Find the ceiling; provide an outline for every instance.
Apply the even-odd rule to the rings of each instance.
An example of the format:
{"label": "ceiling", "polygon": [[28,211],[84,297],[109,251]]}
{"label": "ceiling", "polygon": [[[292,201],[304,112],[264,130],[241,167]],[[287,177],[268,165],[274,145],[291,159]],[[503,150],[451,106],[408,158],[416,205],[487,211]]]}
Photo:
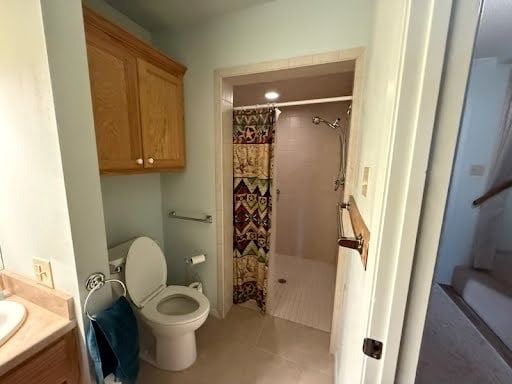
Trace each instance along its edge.
{"label": "ceiling", "polygon": [[255,6],[261,4],[270,2],[275,0],[105,0],[105,1],[137,23],[150,31],[161,29],[169,29],[174,30],[198,23],[205,22],[221,15]]}
{"label": "ceiling", "polygon": [[512,58],[512,0],[484,0],[484,5],[477,37],[475,49],[475,57],[479,58],[488,57],[497,57],[503,59]]}
{"label": "ceiling", "polygon": [[308,77],[281,80],[244,85],[234,87],[234,97],[233,104],[235,107],[244,105],[267,104],[268,102],[263,95],[268,91],[277,91],[280,96],[276,102],[281,102],[325,98],[352,95],[354,79],[354,72],[343,72],[338,73]]}

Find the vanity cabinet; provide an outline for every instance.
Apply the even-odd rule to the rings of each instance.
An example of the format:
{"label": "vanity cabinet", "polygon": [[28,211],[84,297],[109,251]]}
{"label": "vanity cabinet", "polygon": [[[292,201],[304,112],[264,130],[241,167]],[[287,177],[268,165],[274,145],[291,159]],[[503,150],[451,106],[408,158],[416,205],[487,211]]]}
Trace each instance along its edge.
{"label": "vanity cabinet", "polygon": [[166,170],[179,170],[185,167],[184,107],[183,102],[183,78],[186,68],[84,6],[84,20],[93,110],[100,174],[123,174],[152,172]]}
{"label": "vanity cabinet", "polygon": [[79,360],[77,332],[75,327],[75,329],[56,341],[28,360],[10,371],[0,378],[0,384],[6,384],[34,383],[43,384],[78,384],[80,381],[80,364]]}

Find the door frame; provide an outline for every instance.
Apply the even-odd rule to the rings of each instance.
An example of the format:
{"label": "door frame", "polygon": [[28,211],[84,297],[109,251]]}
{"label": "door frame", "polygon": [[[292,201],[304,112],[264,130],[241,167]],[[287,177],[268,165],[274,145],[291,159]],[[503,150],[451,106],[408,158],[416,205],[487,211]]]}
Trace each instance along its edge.
{"label": "door frame", "polygon": [[[346,179],[356,181],[358,172],[358,159],[360,135],[360,122],[362,113],[365,66],[365,47],[352,48],[249,65],[219,69],[214,72],[215,141],[216,147],[215,157],[216,201],[217,271],[218,276],[217,297],[217,315],[222,318],[227,314],[232,305],[232,289],[233,283],[232,260],[233,219],[232,212],[232,181],[233,177],[232,160],[233,147],[232,138],[233,86],[235,78],[246,84],[268,81],[268,76],[277,74],[284,71],[297,72],[306,70],[312,73],[323,66],[332,66],[353,63],[354,69],[354,84],[352,106],[351,124],[348,147]],[[343,295],[345,259],[338,258],[337,266],[333,318],[333,325],[331,333],[331,353],[335,352],[336,343],[334,342],[338,337]]]}
{"label": "door frame", "polygon": [[475,40],[468,37],[476,37],[483,2],[479,0],[453,0],[454,3],[444,71],[444,76],[441,87],[429,165],[415,253],[408,299],[395,383],[413,383],[415,379],[427,311],[434,274],[442,228],[460,127],[462,120]]}
{"label": "door frame", "polygon": [[[378,127],[383,133],[381,143],[383,149],[377,158],[374,184],[375,196],[368,216],[372,238],[367,271],[363,273],[353,266],[347,270],[347,303],[357,301],[344,315],[344,320],[355,327],[352,331],[345,326],[338,364],[337,383],[394,383],[395,379],[410,281],[433,133],[451,15],[452,1],[440,0],[427,0],[420,2],[409,0],[400,0],[391,4],[377,3],[375,24],[369,68],[369,81],[367,86],[374,90],[365,106],[367,110],[382,110],[382,116],[367,115],[362,129],[367,133],[379,134]],[[383,341],[383,353],[381,359],[374,359],[363,356],[361,349],[365,337]],[[355,277],[362,282],[355,292],[351,291]],[[355,200],[361,199],[359,192]]]}

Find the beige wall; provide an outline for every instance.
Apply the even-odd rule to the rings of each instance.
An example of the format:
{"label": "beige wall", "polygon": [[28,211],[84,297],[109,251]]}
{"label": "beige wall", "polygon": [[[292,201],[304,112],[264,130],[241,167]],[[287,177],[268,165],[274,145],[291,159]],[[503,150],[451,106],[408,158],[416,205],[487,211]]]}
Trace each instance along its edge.
{"label": "beige wall", "polygon": [[[162,197],[161,190],[160,173],[149,174],[114,176],[101,176],[101,186],[107,242],[109,248],[135,237],[143,235],[151,237],[164,249]],[[84,4],[137,37],[151,45],[151,33],[102,0],[83,0]]]}
{"label": "beige wall", "polygon": [[[335,50],[365,46],[369,38],[372,25],[373,0],[348,1],[330,0],[278,0],[237,12],[229,13],[210,22],[197,25],[180,32],[159,31],[152,34],[153,40],[161,49],[187,66],[188,70],[185,79],[185,111],[187,154],[187,170],[182,173],[166,174],[162,176],[162,201],[165,209],[174,208],[198,214],[206,213],[215,214],[217,210],[215,194],[215,182],[214,93],[214,69],[251,64],[305,55],[318,54]],[[208,254],[208,263],[203,264],[200,270],[212,307],[217,307],[216,289],[217,285],[217,245],[216,226],[196,225],[167,220],[164,224],[164,233],[168,255],[169,279],[176,280],[183,276],[183,257],[199,252]],[[322,20],[322,26],[315,20]]]}
{"label": "beige wall", "polygon": [[[343,117],[348,106],[347,102],[283,108],[276,126],[275,165],[276,169],[276,186],[281,192],[275,203],[276,222],[275,227],[276,254],[307,258],[335,264],[337,252],[337,226],[336,205],[342,197],[341,189],[335,192],[333,186],[338,170],[339,143],[336,131],[323,124],[317,126],[312,123],[312,117],[317,115],[333,122],[338,117]],[[344,120],[341,124],[346,125]]]}
{"label": "beige wall", "polygon": [[104,0],[82,0],[82,3],[95,11],[119,26],[133,34],[150,45],[152,40],[150,32],[113,7]]}
{"label": "beige wall", "polygon": [[[108,272],[107,253],[93,123],[81,3],[77,0],[60,2],[50,0],[2,1],[0,16],[0,85],[0,152],[6,160],[0,170],[0,240],[6,269],[33,278],[32,257],[41,257],[51,262],[55,288],[73,295],[78,323],[82,336],[82,363],[87,366],[84,332],[87,323],[83,321],[81,305],[87,293],[83,282],[91,272]],[[110,290],[100,290],[91,301],[90,311],[93,311],[110,302]],[[83,382],[90,382],[88,369],[83,369]]]}
{"label": "beige wall", "polygon": [[[56,2],[52,0],[41,0],[44,31],[51,81],[51,90],[53,97],[57,130],[68,211],[80,299],[83,302],[88,294],[84,282],[91,273],[98,272],[108,273],[107,250],[94,126],[81,1],[76,0],[63,2]],[[91,302],[91,310],[98,309],[103,304],[109,303],[111,296],[107,289],[95,296],[95,300]],[[59,232],[53,232],[49,235],[59,239]]]}
{"label": "beige wall", "polygon": [[71,235],[54,105],[42,17],[41,4],[37,1],[22,2],[11,0],[2,3],[0,15],[0,44],[2,51],[0,59],[0,150],[4,163],[0,170],[0,241],[6,268],[33,278],[32,257],[41,257],[51,260],[54,271],[54,280],[56,287],[74,295],[77,290]]}

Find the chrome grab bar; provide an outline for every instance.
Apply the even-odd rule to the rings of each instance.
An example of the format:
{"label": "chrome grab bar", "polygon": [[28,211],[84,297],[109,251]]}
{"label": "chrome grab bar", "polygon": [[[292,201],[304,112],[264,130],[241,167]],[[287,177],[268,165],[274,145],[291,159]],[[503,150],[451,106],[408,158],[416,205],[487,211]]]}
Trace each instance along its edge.
{"label": "chrome grab bar", "polygon": [[169,213],[169,217],[172,218],[176,219],[192,221],[211,224],[213,222],[213,218],[211,215],[207,215],[206,214],[204,218],[198,218],[186,216],[177,215],[176,211],[170,211]]}
{"label": "chrome grab bar", "polygon": [[347,248],[354,249],[362,253],[363,249],[364,241],[362,234],[359,234],[354,237],[348,237],[344,235],[343,216],[343,209],[350,210],[350,203],[337,203],[338,227],[338,245]]}
{"label": "chrome grab bar", "polygon": [[355,237],[341,237],[338,241],[338,245],[344,247],[357,250],[361,253],[363,249],[364,241],[364,240],[361,234],[360,234]]}

